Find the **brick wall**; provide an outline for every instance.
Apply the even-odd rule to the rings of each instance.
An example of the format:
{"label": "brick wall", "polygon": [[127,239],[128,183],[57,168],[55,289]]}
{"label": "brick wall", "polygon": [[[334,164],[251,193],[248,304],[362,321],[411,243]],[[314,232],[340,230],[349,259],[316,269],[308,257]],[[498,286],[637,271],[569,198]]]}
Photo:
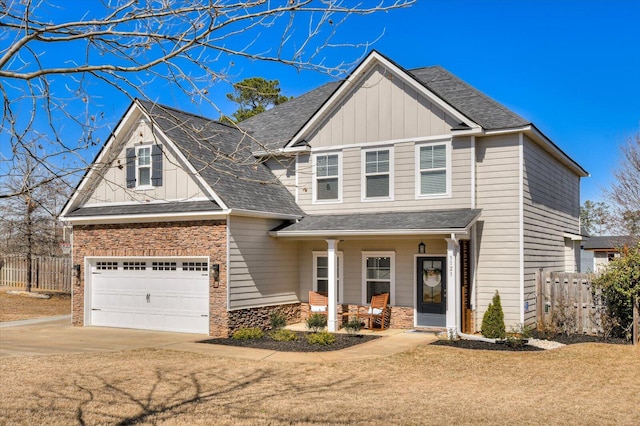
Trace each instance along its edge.
{"label": "brick wall", "polygon": [[220,264],[220,282],[210,281],[210,335],[216,337],[226,337],[228,333],[228,313],[226,307],[227,284],[226,263],[227,246],[225,221],[189,221],[187,222],[171,222],[97,225],[76,225],[73,229],[73,263],[81,266],[80,278],[74,278],[72,297],[73,316],[72,321],[74,325],[80,326],[84,325],[84,257],[91,256],[209,256],[211,264]]}

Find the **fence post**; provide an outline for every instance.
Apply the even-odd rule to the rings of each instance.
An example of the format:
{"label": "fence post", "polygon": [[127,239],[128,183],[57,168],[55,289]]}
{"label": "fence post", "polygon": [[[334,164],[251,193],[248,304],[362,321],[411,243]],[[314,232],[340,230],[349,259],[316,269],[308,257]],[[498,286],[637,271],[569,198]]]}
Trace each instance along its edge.
{"label": "fence post", "polygon": [[638,345],[638,330],[639,326],[640,316],[639,312],[640,308],[639,306],[640,300],[638,296],[634,296],[633,311],[633,345]]}

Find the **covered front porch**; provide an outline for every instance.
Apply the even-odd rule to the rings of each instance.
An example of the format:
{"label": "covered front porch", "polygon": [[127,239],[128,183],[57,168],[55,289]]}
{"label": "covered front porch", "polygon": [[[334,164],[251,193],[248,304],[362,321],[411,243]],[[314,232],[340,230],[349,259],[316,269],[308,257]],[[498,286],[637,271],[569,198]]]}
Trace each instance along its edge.
{"label": "covered front porch", "polygon": [[311,291],[323,292],[328,296],[327,313],[328,330],[334,332],[340,329],[343,320],[354,315],[359,306],[368,306],[374,294],[389,293],[390,317],[388,327],[403,329],[418,328],[445,329],[454,333],[471,332],[470,317],[473,286],[472,273],[471,230],[481,212],[475,209],[338,215],[308,216],[297,222],[273,230],[270,234],[276,238],[296,239],[299,243],[299,262],[300,267],[299,286],[303,320],[309,313],[307,294]]}

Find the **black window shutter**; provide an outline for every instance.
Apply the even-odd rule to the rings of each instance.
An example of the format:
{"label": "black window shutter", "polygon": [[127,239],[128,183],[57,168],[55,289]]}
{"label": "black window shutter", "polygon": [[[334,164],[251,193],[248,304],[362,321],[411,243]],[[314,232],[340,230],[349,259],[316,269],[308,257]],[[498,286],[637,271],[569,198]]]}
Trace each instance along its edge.
{"label": "black window shutter", "polygon": [[151,155],[152,159],[152,167],[151,182],[153,186],[162,186],[162,174],[163,170],[162,167],[163,161],[162,148],[162,144],[152,145],[152,151]]}
{"label": "black window shutter", "polygon": [[134,188],[136,184],[136,178],[135,157],[135,148],[126,148],[126,188]]}

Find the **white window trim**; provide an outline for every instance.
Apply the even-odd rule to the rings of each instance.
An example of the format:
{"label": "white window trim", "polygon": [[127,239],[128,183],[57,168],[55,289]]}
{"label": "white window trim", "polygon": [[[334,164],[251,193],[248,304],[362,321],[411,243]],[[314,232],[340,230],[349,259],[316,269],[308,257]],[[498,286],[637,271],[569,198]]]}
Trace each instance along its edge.
{"label": "white window trim", "polygon": [[[430,199],[451,198],[452,194],[452,161],[451,157],[452,149],[451,139],[447,141],[443,141],[415,144],[415,199]],[[446,192],[441,194],[425,195],[421,193],[421,180],[420,157],[420,148],[427,146],[436,146],[438,145],[445,145],[446,149]]]}
{"label": "white window trim", "polygon": [[[338,251],[336,254],[340,265],[339,271],[338,282],[338,304],[343,303],[344,297],[344,260],[342,251]],[[313,251],[312,254],[313,263],[312,264],[313,278],[312,285],[313,291],[318,291],[317,284],[318,277],[317,274],[317,257],[328,257],[327,251]]]}
{"label": "white window trim", "polygon": [[389,257],[391,266],[390,289],[389,306],[395,306],[395,274],[396,270],[395,265],[395,251],[362,251],[362,269],[361,273],[362,277],[362,290],[361,301],[362,305],[367,305],[368,303],[366,299],[367,291],[367,271],[366,260],[370,257]]}
{"label": "white window trim", "polygon": [[[361,201],[364,202],[387,201],[394,201],[394,146],[380,146],[380,147],[364,149],[361,150]],[[366,179],[368,175],[366,172],[366,155],[368,152],[385,151],[386,149],[389,153],[389,171],[386,173],[372,173],[371,176],[389,174],[389,195],[385,197],[366,197]]]}
{"label": "white window trim", "polygon": [[[152,143],[147,143],[135,147],[135,172],[136,184],[135,189],[140,190],[144,190],[153,189],[152,181],[151,177],[153,172]],[[138,163],[139,157],[139,151],[143,149],[149,149],[149,162],[148,166],[142,166],[149,169],[149,184],[145,185],[139,185],[140,179],[139,171],[140,167]]]}
{"label": "white window trim", "polygon": [[[334,152],[336,151],[329,152],[326,151],[317,153],[312,156],[312,193],[313,191],[312,200],[312,204],[333,204],[342,203],[343,174],[342,169],[342,152]],[[317,200],[317,178],[316,173],[317,161],[317,157],[322,156],[328,156],[331,155],[337,155],[338,159],[338,198],[334,200]]]}

